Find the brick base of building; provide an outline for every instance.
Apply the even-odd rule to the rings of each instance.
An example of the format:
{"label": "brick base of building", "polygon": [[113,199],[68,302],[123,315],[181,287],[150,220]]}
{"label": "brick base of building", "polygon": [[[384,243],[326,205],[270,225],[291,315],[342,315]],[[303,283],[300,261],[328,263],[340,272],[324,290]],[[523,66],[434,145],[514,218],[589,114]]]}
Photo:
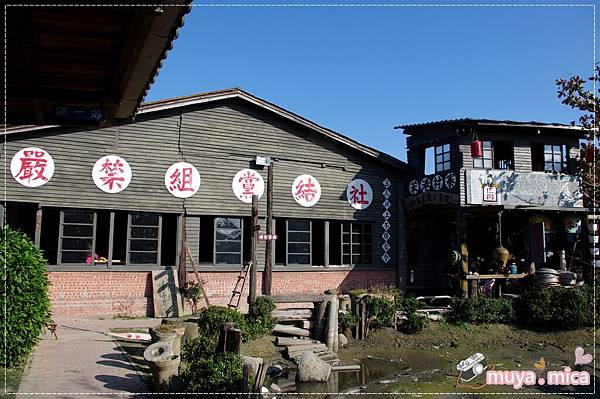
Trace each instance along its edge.
{"label": "brick base of building", "polygon": [[[69,316],[153,316],[152,283],[151,272],[49,272],[49,278],[51,283],[50,292],[54,315]],[[313,294],[321,293],[328,289],[336,288],[343,292],[357,288],[366,289],[377,286],[395,286],[396,276],[393,270],[383,271],[321,271],[299,272],[273,272],[272,295]],[[238,272],[201,272],[200,275],[204,283],[211,305],[224,305],[228,303],[237,280]],[[248,284],[246,284],[240,305],[240,310],[245,311]],[[262,277],[259,272],[256,292],[260,293]],[[195,280],[194,274],[190,273],[187,280]]]}

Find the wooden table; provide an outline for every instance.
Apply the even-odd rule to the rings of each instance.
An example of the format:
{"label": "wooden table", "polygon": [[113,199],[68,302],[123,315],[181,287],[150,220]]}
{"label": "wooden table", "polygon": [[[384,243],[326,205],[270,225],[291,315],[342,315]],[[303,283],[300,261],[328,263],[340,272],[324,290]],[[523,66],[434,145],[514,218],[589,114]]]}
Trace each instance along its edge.
{"label": "wooden table", "polygon": [[[518,274],[468,274],[466,277],[469,287],[469,297],[477,297],[479,293],[478,289],[480,280],[487,280],[494,279],[498,282],[504,280],[519,280],[529,275],[524,273],[520,273]],[[494,288],[497,297],[502,297],[502,288],[500,283],[494,284]]]}

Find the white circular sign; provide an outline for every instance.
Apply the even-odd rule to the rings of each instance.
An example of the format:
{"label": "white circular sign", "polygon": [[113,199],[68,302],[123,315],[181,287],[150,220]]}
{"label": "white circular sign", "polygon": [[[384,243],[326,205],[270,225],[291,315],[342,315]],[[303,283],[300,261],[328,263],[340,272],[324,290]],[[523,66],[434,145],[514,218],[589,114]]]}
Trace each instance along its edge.
{"label": "white circular sign", "polygon": [[98,159],[93,167],[92,174],[93,180],[97,187],[101,190],[108,193],[117,193],[126,189],[130,182],[132,177],[132,171],[130,166],[126,160],[119,156],[115,155],[108,155]]}
{"label": "white circular sign", "polygon": [[236,173],[232,181],[232,189],[235,196],[241,201],[245,203],[251,203],[253,194],[261,198],[264,192],[265,185],[263,178],[259,172],[251,169],[242,169]]}
{"label": "white circular sign", "polygon": [[35,147],[27,147],[17,152],[13,157],[11,161],[11,171],[12,175],[17,182],[27,187],[38,187],[44,185],[52,178],[54,171],[54,162],[50,154],[45,150]]}
{"label": "white circular sign", "polygon": [[201,178],[199,172],[192,164],[185,162],[178,162],[171,165],[167,170],[164,177],[164,184],[168,191],[174,196],[178,198],[187,198],[192,196],[199,190],[201,183]]}
{"label": "white circular sign", "polygon": [[304,174],[297,177],[294,181],[291,188],[293,199],[300,205],[304,207],[312,207],[319,201],[321,194],[321,187],[317,179],[310,175]]}
{"label": "white circular sign", "polygon": [[373,198],[373,192],[369,183],[362,179],[355,179],[349,183],[347,187],[346,192],[347,199],[351,206],[356,209],[361,210],[368,208],[372,202]]}

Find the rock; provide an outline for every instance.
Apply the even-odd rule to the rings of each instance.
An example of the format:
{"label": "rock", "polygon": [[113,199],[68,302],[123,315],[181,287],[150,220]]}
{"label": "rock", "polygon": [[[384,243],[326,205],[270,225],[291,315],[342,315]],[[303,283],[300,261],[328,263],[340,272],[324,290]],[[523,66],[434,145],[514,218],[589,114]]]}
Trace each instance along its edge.
{"label": "rock", "polygon": [[273,392],[278,393],[282,392],[281,388],[276,384],[274,383],[272,383],[269,388],[270,391]]}
{"label": "rock", "polygon": [[338,334],[338,340],[339,344],[341,347],[345,347],[348,343],[348,341],[347,337],[343,334],[339,333],[341,334]]}
{"label": "rock", "polygon": [[258,371],[259,366],[263,363],[263,359],[259,357],[254,357],[243,355],[242,356],[241,355],[242,359],[244,365],[248,365],[252,368],[252,372],[256,375]]}
{"label": "rock", "polygon": [[306,382],[311,381],[319,381],[323,382],[327,381],[331,373],[331,365],[320,359],[311,351],[304,351],[299,357],[297,361],[298,363],[298,372],[297,376],[298,380]]}

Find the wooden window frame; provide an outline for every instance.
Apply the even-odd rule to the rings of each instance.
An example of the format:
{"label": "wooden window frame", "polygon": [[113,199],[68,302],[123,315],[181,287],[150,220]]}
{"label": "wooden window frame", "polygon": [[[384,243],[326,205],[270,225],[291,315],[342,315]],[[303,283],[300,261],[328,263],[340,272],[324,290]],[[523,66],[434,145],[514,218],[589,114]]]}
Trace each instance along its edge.
{"label": "wooden window frame", "polygon": [[[567,159],[565,151],[566,150],[565,145],[561,144],[551,144],[543,143],[544,168],[544,172],[549,173],[567,173]],[[560,155],[561,160],[558,162],[554,160],[555,155]],[[552,161],[546,161],[546,155],[550,155],[552,157]],[[560,170],[556,170],[555,168],[556,164],[560,166]],[[551,169],[547,169],[547,164],[551,164]],[[550,150],[549,152],[545,149],[550,146]],[[559,152],[555,152],[556,148],[558,148]]]}
{"label": "wooden window frame", "polygon": [[[451,170],[452,167],[451,162],[451,155],[452,147],[451,143],[445,143],[443,144],[438,144],[434,145],[434,172],[436,173]],[[438,163],[437,157],[442,155],[442,161]],[[448,159],[444,160],[445,155],[448,155]],[[446,151],[444,147],[448,146]]]}
{"label": "wooden window frame", "polygon": [[[233,266],[240,266],[240,268],[243,263],[244,256],[244,218],[237,216],[214,216],[213,219],[213,260],[212,265],[222,267]],[[234,263],[217,263],[217,257],[217,219],[240,219],[240,232],[241,234],[239,242],[240,244],[240,263],[232,264]],[[224,254],[236,254],[236,252],[218,252]],[[221,241],[226,241],[224,240],[218,240]]]}
{"label": "wooden window frame", "polygon": [[[137,266],[161,266],[161,255],[162,233],[162,214],[160,214],[149,212],[128,212],[127,233],[126,256],[126,266],[134,265]],[[158,234],[156,239],[150,238],[131,238],[131,231],[132,227],[153,227],[158,228]],[[157,240],[157,251],[139,251],[137,250],[131,251],[130,245],[132,240]],[[158,216],[158,226],[144,225],[132,225],[132,214],[149,214]],[[140,253],[156,253],[157,259],[156,263],[139,263],[131,264],[130,259],[131,252]],[[110,259],[110,260],[112,264],[112,259]]]}
{"label": "wooden window frame", "polygon": [[[492,140],[482,140],[483,150],[483,157],[473,157],[473,168],[482,169],[494,169],[495,165],[494,158],[494,148]],[[489,151],[490,156],[486,158],[486,151]],[[486,161],[489,161],[490,165],[488,168],[486,165]],[[481,165],[477,165],[477,161],[481,161]],[[489,148],[486,148],[486,143],[489,143]]]}
{"label": "wooden window frame", "polygon": [[[59,233],[57,249],[57,258],[56,262],[58,266],[66,265],[71,266],[88,266],[92,267],[95,266],[96,229],[97,227],[97,213],[98,212],[86,209],[60,209],[59,228]],[[69,236],[63,236],[65,222],[64,221],[64,215],[65,211],[70,212],[87,212],[92,213],[93,217],[92,224],[86,223],[66,223],[69,225],[92,226],[92,234],[91,241],[92,239],[91,254],[91,261],[89,265],[85,262],[81,263],[62,263],[62,255],[63,251],[68,252],[85,252],[81,250],[73,250],[63,249],[63,238],[69,238],[82,239],[81,237]],[[84,237],[84,239],[90,239],[90,237]]]}
{"label": "wooden window frame", "polygon": [[[341,264],[353,267],[358,265],[373,266],[374,262],[373,245],[373,224],[366,222],[342,222],[340,225],[340,236],[341,244],[340,246]],[[361,263],[354,263],[353,260],[354,255],[353,250],[353,226],[360,226],[360,232],[357,234],[361,237],[368,235],[364,232],[365,226],[369,226],[371,230],[369,234],[371,238],[370,244],[371,248],[371,252],[369,256],[370,260],[370,263],[365,263],[366,255],[363,250],[359,255],[361,258]],[[344,253],[344,227],[345,225],[349,227],[349,242],[347,243],[349,246],[349,253]],[[344,255],[349,256],[350,263],[344,263]],[[366,246],[363,237],[359,244],[362,248]]]}
{"label": "wooden window frame", "polygon": [[[289,219],[286,219],[286,256],[285,258],[286,262],[286,266],[300,266],[311,267],[313,264],[313,247],[312,243],[313,235],[313,224],[311,219],[293,218]],[[292,232],[303,233],[309,232],[309,249],[308,254],[304,253],[291,253],[291,255],[299,255],[303,256],[308,255],[309,257],[309,264],[299,263],[291,263],[289,260],[289,254],[290,256],[289,247],[290,243],[289,236],[290,231],[289,228],[289,220],[298,220],[307,221],[309,224],[309,230],[292,230]],[[293,241],[292,243],[306,244],[306,242]]]}

